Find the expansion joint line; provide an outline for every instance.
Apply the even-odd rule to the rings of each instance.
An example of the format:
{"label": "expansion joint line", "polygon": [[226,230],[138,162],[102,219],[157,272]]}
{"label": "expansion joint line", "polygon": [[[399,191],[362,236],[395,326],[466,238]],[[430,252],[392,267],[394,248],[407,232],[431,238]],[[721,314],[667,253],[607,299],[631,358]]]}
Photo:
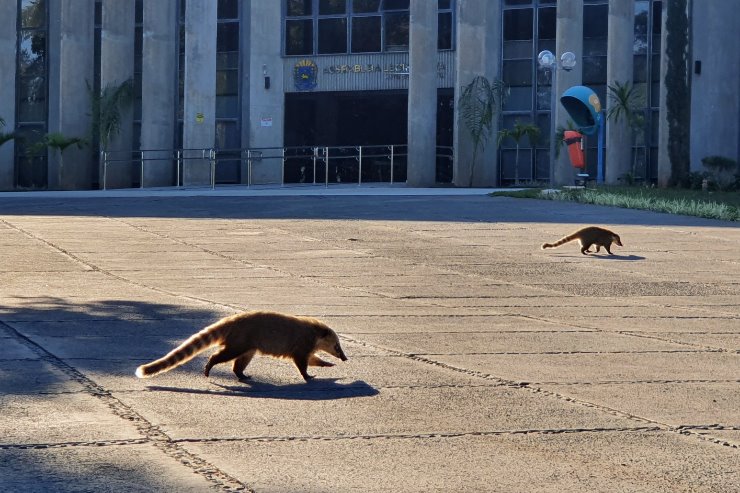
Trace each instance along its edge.
{"label": "expansion joint line", "polygon": [[0,320],[0,329],[33,352],[38,355],[40,359],[48,363],[82,386],[88,394],[94,396],[107,405],[113,414],[122,419],[130,422],[144,438],[142,440],[122,441],[84,442],[77,443],[71,442],[55,445],[51,444],[19,445],[0,444],[0,449],[9,448],[58,448],[66,446],[115,445],[139,443],[149,443],[171,458],[203,477],[223,491],[251,491],[248,487],[237,479],[220,470],[200,457],[189,452],[157,426],[149,422],[132,408],[113,396],[110,391],[101,386],[35,342]]}

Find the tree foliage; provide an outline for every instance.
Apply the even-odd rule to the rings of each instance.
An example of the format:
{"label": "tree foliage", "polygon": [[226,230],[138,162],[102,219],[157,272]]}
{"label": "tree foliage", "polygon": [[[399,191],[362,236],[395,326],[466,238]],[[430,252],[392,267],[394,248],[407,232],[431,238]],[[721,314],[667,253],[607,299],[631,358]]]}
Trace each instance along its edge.
{"label": "tree foliage", "polygon": [[473,152],[468,181],[468,186],[472,186],[473,177],[479,151],[484,149],[492,130],[494,124],[507,94],[507,88],[503,81],[497,79],[491,82],[484,76],[478,75],[471,82],[463,88],[459,103],[462,120],[469,132],[473,143]]}
{"label": "tree foliage", "polygon": [[497,142],[499,147],[504,140],[509,139],[514,140],[516,146],[515,165],[515,184],[519,185],[518,167],[519,169],[519,158],[520,140],[527,136],[530,148],[534,148],[535,147],[540,136],[540,131],[539,127],[531,123],[522,123],[517,120],[512,129],[503,129],[498,132],[498,137]]}
{"label": "tree foliage", "polygon": [[99,141],[101,150],[107,151],[110,139],[120,132],[123,111],[133,103],[134,95],[133,80],[129,79],[118,85],[110,84],[97,93],[87,84],[91,102],[92,130],[91,141]]}

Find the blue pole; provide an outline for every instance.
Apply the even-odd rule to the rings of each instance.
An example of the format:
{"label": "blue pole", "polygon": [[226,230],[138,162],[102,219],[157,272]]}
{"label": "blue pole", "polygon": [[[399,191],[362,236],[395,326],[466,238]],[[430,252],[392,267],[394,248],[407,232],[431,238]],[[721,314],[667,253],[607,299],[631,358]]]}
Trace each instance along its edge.
{"label": "blue pole", "polygon": [[604,182],[604,123],[606,116],[604,111],[602,111],[599,116],[598,143],[598,148],[597,152],[598,154],[597,167],[597,184],[603,184]]}

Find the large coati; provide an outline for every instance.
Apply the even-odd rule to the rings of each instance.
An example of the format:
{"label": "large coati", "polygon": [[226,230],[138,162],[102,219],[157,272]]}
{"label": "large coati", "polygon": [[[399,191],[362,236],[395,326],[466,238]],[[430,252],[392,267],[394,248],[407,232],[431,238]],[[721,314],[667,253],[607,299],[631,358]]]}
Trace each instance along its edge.
{"label": "large coati", "polygon": [[170,370],[185,363],[212,346],[220,345],[222,349],[212,355],[205,366],[204,373],[206,377],[214,365],[234,360],[233,371],[240,380],[250,378],[243,372],[256,353],[281,358],[291,358],[306,381],[314,377],[307,373],[307,366],[334,366],[334,364],[324,361],[314,354],[318,351],[323,351],[344,361],[348,360],[340,345],[337,334],[325,324],[313,318],[292,316],[278,313],[263,311],[252,311],[225,317],[195,334],[162,358],[138,367],[135,374],[140,378],[150,377]]}
{"label": "large coati", "polygon": [[590,226],[581,229],[551,244],[547,243],[542,244],[541,249],[554,248],[571,241],[578,239],[581,247],[581,253],[585,255],[591,253],[590,248],[592,245],[596,245],[596,252],[597,254],[602,246],[611,255],[610,247],[613,242],[619,246],[623,246],[619,237],[616,233],[600,227]]}

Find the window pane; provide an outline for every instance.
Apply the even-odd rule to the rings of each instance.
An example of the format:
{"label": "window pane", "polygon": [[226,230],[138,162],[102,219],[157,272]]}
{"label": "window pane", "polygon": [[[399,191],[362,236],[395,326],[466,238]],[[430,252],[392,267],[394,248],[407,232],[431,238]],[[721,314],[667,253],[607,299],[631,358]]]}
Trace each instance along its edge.
{"label": "window pane", "polygon": [[45,26],[46,13],[45,10],[45,0],[23,0],[21,6],[21,28],[41,28]]}
{"label": "window pane", "polygon": [[551,40],[556,38],[556,8],[541,8],[537,11],[539,16],[538,23],[538,33],[539,39],[547,39]]}
{"label": "window pane", "polygon": [[228,23],[219,23],[217,29],[217,52],[234,52],[239,51],[239,23],[235,22],[230,22]]}
{"label": "window pane", "polygon": [[329,18],[327,19],[319,19],[318,30],[318,53],[322,54],[343,53],[347,53],[347,22],[346,18]]}
{"label": "window pane", "polygon": [[448,12],[449,13],[440,13],[438,16],[438,50],[447,50],[452,49],[452,14]]}
{"label": "window pane", "polygon": [[313,36],[313,26],[311,20],[288,20],[286,23],[286,55],[301,55],[312,54],[313,50],[312,44]]}
{"label": "window pane", "polygon": [[608,35],[608,5],[593,5],[591,6],[584,6],[583,11],[583,34],[584,38],[602,38],[606,39]]}
{"label": "window pane", "polygon": [[23,32],[21,37],[19,59],[19,75],[26,76],[41,74],[45,73],[46,36],[44,32]]}
{"label": "window pane", "polygon": [[46,122],[46,82],[43,77],[37,76],[29,79],[25,78],[21,78],[19,82],[18,118],[18,122]]}
{"label": "window pane", "polygon": [[237,19],[239,14],[238,13],[238,0],[218,0],[217,13],[218,19]]}
{"label": "window pane", "polygon": [[238,72],[235,70],[221,70],[216,73],[216,96],[233,95],[238,94]]}
{"label": "window pane", "polygon": [[320,0],[319,7],[319,15],[329,15],[342,14],[346,13],[346,0]]}
{"label": "window pane", "polygon": [[353,12],[358,13],[365,13],[378,12],[380,4],[380,0],[353,0]]}
{"label": "window pane", "polygon": [[533,56],[532,51],[532,40],[525,40],[521,41],[504,41],[503,52],[504,59],[526,58],[530,58]]}
{"label": "window pane", "polygon": [[504,12],[504,40],[529,40],[533,39],[533,9],[517,9],[515,10],[508,10]]}
{"label": "window pane", "polygon": [[605,84],[607,76],[606,74],[607,68],[606,57],[583,57],[583,85],[596,84]]}
{"label": "window pane", "polygon": [[532,3],[532,0],[506,0],[504,5],[528,5]]}
{"label": "window pane", "polygon": [[385,15],[385,49],[388,51],[403,51],[408,50],[409,42],[409,13],[394,13]]}
{"label": "window pane", "polygon": [[439,10],[443,10],[450,9],[451,7],[451,0],[438,0],[438,8]]}
{"label": "window pane", "polygon": [[644,1],[639,1],[635,3],[635,24],[634,29],[635,39],[633,49],[633,54],[643,54],[647,53],[648,27],[648,12],[649,14],[648,2]]}
{"label": "window pane", "polygon": [[352,20],[352,53],[377,52],[381,51],[381,16],[370,16],[368,17],[354,17]]}
{"label": "window pane", "polygon": [[307,16],[312,14],[312,0],[287,0],[287,7],[286,11],[288,16]]}
{"label": "window pane", "polygon": [[512,86],[519,86],[526,85],[528,86],[532,84],[532,62],[530,58],[526,60],[506,61],[503,62],[503,79],[506,84]]}
{"label": "window pane", "polygon": [[504,107],[504,111],[530,111],[532,108],[532,86],[524,86],[522,87],[510,87],[510,93],[505,102]]}
{"label": "window pane", "polygon": [[409,0],[383,0],[383,10],[409,10]]}

